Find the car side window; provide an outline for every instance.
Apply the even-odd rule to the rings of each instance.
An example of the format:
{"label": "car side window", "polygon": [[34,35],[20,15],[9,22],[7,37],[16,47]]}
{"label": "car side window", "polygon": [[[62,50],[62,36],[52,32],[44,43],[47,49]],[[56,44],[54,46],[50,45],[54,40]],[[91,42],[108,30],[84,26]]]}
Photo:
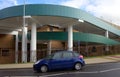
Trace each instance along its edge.
{"label": "car side window", "polygon": [[77,57],[80,55],[78,53],[74,53],[74,56]]}
{"label": "car side window", "polygon": [[62,53],[55,53],[53,57],[53,59],[60,59],[62,57]]}
{"label": "car side window", "polygon": [[73,56],[74,55],[70,52],[67,52],[67,51],[63,53],[63,58],[72,58]]}

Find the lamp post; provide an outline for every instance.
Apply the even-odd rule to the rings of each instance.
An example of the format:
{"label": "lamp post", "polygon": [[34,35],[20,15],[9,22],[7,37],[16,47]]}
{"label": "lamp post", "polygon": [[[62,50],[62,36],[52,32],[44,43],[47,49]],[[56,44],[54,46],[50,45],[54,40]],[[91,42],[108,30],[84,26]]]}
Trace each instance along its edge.
{"label": "lamp post", "polygon": [[25,2],[27,1],[24,0],[23,11],[23,23],[22,36],[22,63],[26,63],[27,61],[27,29],[25,19],[25,15],[26,9],[25,4],[26,6]]}
{"label": "lamp post", "polygon": [[23,27],[25,27],[25,13],[26,9],[25,4],[26,6],[26,0],[24,0],[23,11]]}

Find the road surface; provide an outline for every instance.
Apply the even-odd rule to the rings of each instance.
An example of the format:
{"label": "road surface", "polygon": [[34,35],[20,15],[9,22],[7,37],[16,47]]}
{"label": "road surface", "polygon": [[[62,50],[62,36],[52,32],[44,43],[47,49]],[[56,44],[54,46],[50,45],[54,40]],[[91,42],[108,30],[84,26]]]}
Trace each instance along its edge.
{"label": "road surface", "polygon": [[115,62],[117,63],[108,63],[96,64],[86,65],[83,69],[79,71],[71,70],[60,70],[62,71],[55,70],[50,72],[44,73],[35,73],[32,68],[27,68],[23,69],[25,68],[17,69],[8,69],[0,70],[0,77],[120,77],[120,62]]}

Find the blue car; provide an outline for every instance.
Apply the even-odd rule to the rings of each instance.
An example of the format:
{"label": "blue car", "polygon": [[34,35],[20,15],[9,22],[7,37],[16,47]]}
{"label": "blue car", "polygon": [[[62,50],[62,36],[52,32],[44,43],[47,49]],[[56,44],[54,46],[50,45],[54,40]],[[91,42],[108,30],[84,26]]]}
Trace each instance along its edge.
{"label": "blue car", "polygon": [[85,62],[82,55],[80,55],[77,53],[73,51],[59,51],[57,52],[56,52],[50,55],[45,58],[39,60],[35,63],[34,63],[33,67],[34,71],[39,72],[46,72],[51,70],[60,69],[71,69],[80,70],[85,64]]}

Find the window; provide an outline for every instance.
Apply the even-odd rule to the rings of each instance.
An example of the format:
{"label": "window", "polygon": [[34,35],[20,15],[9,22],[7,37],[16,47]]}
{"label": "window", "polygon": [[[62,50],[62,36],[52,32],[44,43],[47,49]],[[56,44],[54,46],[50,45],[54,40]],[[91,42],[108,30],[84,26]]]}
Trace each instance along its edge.
{"label": "window", "polygon": [[60,59],[62,55],[62,53],[55,53],[53,57],[53,59]]}
{"label": "window", "polygon": [[49,55],[45,58],[48,59],[52,59],[53,55],[53,54]]}
{"label": "window", "polygon": [[9,50],[7,49],[3,49],[2,52],[2,56],[9,56]]}
{"label": "window", "polygon": [[67,52],[67,51],[63,53],[63,58],[69,58],[73,57],[73,56],[72,52]]}
{"label": "window", "polygon": [[74,56],[77,57],[79,56],[79,54],[75,52],[74,51]]}

